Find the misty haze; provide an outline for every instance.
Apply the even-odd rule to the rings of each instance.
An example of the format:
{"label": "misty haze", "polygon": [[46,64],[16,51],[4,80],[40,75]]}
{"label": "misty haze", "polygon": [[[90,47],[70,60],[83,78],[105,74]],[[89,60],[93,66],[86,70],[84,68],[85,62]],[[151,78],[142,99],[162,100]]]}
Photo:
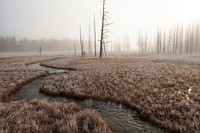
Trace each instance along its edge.
{"label": "misty haze", "polygon": [[200,16],[199,0],[58,0],[43,0],[39,1],[33,0],[0,0],[0,132],[5,133],[11,132],[38,133],[130,133],[166,133],[170,132],[187,133],[196,133],[200,132]]}

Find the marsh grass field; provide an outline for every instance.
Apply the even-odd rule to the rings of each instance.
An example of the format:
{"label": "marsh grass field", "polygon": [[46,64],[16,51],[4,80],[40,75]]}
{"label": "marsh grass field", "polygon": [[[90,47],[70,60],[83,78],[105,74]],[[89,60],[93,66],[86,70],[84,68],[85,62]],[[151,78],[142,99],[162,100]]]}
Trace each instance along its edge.
{"label": "marsh grass field", "polygon": [[87,57],[81,59],[81,57],[51,56],[34,56],[31,61],[28,57],[0,57],[0,100],[1,98],[0,107],[0,132],[70,132],[74,133],[83,132],[105,133],[113,132],[104,118],[94,110],[85,109],[74,103],[69,103],[49,102],[45,100],[40,100],[24,101],[26,100],[14,101],[10,101],[10,95],[32,80],[49,75],[46,71],[30,69],[26,65],[38,62],[43,66],[55,68],[63,68],[73,70],[70,75],[66,77],[47,78],[40,84],[40,92],[44,93],[51,96],[61,96],[69,98],[84,99],[92,99],[104,101],[111,101],[115,103],[122,104],[133,110],[135,110],[139,113],[141,118],[149,122],[153,123],[159,127],[166,129],[167,132],[200,132],[200,59],[200,55],[158,55],[148,54],[144,55],[136,54],[122,56],[116,55],[109,56],[102,59]]}

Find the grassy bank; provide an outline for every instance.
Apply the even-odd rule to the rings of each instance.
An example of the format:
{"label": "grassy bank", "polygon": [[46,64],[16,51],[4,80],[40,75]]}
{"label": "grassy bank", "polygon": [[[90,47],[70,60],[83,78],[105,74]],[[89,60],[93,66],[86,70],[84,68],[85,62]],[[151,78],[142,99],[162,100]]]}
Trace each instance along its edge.
{"label": "grassy bank", "polygon": [[20,88],[25,84],[33,80],[43,76],[47,75],[47,72],[34,70],[29,70],[25,68],[21,67],[22,68],[5,68],[0,70],[0,101],[7,101],[11,100],[9,98],[12,92],[13,92]]}
{"label": "grassy bank", "polygon": [[74,103],[70,103],[66,104],[54,102],[55,103],[50,103],[44,100],[34,100],[30,101],[21,101],[4,103],[0,103],[0,132],[21,132],[42,133],[46,132],[51,133],[55,132],[60,133],[66,132],[67,133],[90,133],[88,132],[97,133],[109,133],[113,132],[108,128],[106,121],[102,119],[100,115],[92,110],[84,109]]}
{"label": "grassy bank", "polygon": [[61,77],[57,79],[50,79],[44,82],[43,83],[40,89],[41,91],[51,95],[63,95],[68,97],[85,98],[90,98],[104,100],[109,100],[118,103],[124,104],[138,111],[142,116],[150,121],[168,129],[172,132],[200,132],[200,98],[200,67],[184,61],[179,61],[168,59],[151,59],[147,57],[144,58],[113,58],[98,60],[100,59],[91,59],[75,60],[70,62],[65,62],[62,60],[50,63],[46,62],[46,65],[52,65],[55,67],[72,67],[78,71],[67,78]]}
{"label": "grassy bank", "polygon": [[73,103],[68,104],[56,103],[50,103],[44,100],[20,101],[15,101],[17,102],[10,101],[10,95],[15,91],[19,89],[24,85],[36,79],[47,75],[47,72],[38,70],[29,69],[26,65],[32,64],[39,61],[52,60],[51,58],[47,57],[42,58],[38,57],[33,57],[35,58],[27,61],[30,57],[16,58],[7,58],[1,59],[4,61],[0,63],[0,132],[35,132],[40,133],[47,132],[51,133],[56,132],[60,133],[64,132],[71,133],[77,133],[81,132],[85,133],[89,132],[98,133],[106,132],[110,133],[112,132],[108,126],[106,121],[96,112],[93,110],[84,109],[77,105]]}
{"label": "grassy bank", "polygon": [[4,101],[3,102],[11,100],[9,98],[12,92],[13,92],[20,88],[27,83],[36,79],[47,75],[47,72],[43,71],[35,70],[30,69],[26,67],[28,65],[43,61],[47,61],[59,59],[65,57],[58,56],[52,57],[54,56],[39,56],[27,57],[23,56],[25,57],[10,57],[0,58],[0,101]]}

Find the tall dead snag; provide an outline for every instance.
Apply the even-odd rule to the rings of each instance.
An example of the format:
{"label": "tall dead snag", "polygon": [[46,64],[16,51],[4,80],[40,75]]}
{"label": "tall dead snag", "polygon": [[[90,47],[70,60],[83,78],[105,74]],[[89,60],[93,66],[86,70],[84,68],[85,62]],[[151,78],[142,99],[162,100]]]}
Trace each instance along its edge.
{"label": "tall dead snag", "polygon": [[41,45],[39,51],[41,57],[42,54],[42,49]]}
{"label": "tall dead snag", "polygon": [[168,55],[171,51],[171,39],[172,41],[171,37],[172,39],[171,35],[171,31],[169,31],[168,36],[167,44],[168,42],[167,49],[167,50]]}
{"label": "tall dead snag", "polygon": [[[166,29],[163,33],[163,39],[162,44],[163,42],[162,47],[163,45],[162,49],[162,53],[166,53]],[[169,45],[169,44],[168,43],[168,45]]]}
{"label": "tall dead snag", "polygon": [[196,33],[195,40],[195,48],[196,52],[195,50],[196,53],[200,52],[199,39],[199,22],[196,27],[196,31],[195,35]]}
{"label": "tall dead snag", "polygon": [[146,55],[147,53],[147,42],[148,44],[147,39],[147,32],[145,36],[144,49]]}
{"label": "tall dead snag", "polygon": [[96,28],[95,15],[94,16],[94,44],[95,54],[95,58],[96,56]]}
{"label": "tall dead snag", "polygon": [[76,55],[76,44],[74,39],[74,55]]}
{"label": "tall dead snag", "polygon": [[102,58],[102,50],[103,46],[102,48],[103,44],[104,31],[105,25],[105,0],[103,0],[103,7],[102,20],[101,33],[100,46],[100,58]]}
{"label": "tall dead snag", "polygon": [[124,52],[126,52],[126,38],[124,38]]}
{"label": "tall dead snag", "polygon": [[190,54],[194,53],[193,52],[193,49],[194,45],[193,47],[194,43],[194,26],[195,25],[191,24],[191,28],[190,39]]}
{"label": "tall dead snag", "polygon": [[160,40],[161,36],[158,28],[157,29],[157,53],[160,53],[160,48],[161,44]]}
{"label": "tall dead snag", "polygon": [[110,48],[110,52],[112,52],[112,44],[111,42]]}
{"label": "tall dead snag", "polygon": [[130,48],[130,40],[129,35],[127,35],[126,40],[126,48],[129,52]]}
{"label": "tall dead snag", "polygon": [[179,22],[176,27],[176,38],[175,36],[176,40],[175,43],[176,41],[175,46],[175,54],[177,54],[179,42]]}
{"label": "tall dead snag", "polygon": [[185,50],[186,54],[189,54],[189,48],[190,50],[189,46],[189,42],[190,38],[189,40],[190,31],[190,27],[188,26],[186,30],[185,41],[185,47],[186,49]]}
{"label": "tall dead snag", "polygon": [[139,53],[141,53],[141,33],[139,32],[138,38],[137,42],[138,40],[138,45]]}
{"label": "tall dead snag", "polygon": [[92,52],[91,41],[91,34],[90,25],[89,27],[89,38],[88,42],[89,48],[89,54],[93,53]]}
{"label": "tall dead snag", "polygon": [[144,38],[142,36],[140,40],[140,46],[141,52],[143,55],[144,51]]}
{"label": "tall dead snag", "polygon": [[106,52],[106,44],[104,42],[104,51],[105,57],[107,55]]}
{"label": "tall dead snag", "polygon": [[81,55],[83,59],[84,53],[84,45],[82,39],[81,26],[79,31],[80,33],[80,39],[81,51]]}
{"label": "tall dead snag", "polygon": [[179,36],[179,54],[182,54],[183,44],[184,41],[182,40],[184,39],[183,36],[183,26],[181,26]]}
{"label": "tall dead snag", "polygon": [[124,38],[124,45],[123,43],[124,47],[123,49],[125,53],[126,51],[130,50],[130,42],[129,35],[126,35]]}
{"label": "tall dead snag", "polygon": [[110,36],[106,35],[109,31],[107,27],[111,25],[111,23],[108,23],[109,15],[108,17],[109,12],[107,11],[105,7],[106,3],[106,0],[103,0],[103,4],[102,15],[102,22],[101,31],[100,46],[100,58],[102,58],[103,52],[103,45],[108,43],[110,42],[105,42],[105,38],[106,39]]}
{"label": "tall dead snag", "polygon": [[173,37],[173,47],[172,52],[174,55],[175,51],[176,39],[176,32],[174,30]]}

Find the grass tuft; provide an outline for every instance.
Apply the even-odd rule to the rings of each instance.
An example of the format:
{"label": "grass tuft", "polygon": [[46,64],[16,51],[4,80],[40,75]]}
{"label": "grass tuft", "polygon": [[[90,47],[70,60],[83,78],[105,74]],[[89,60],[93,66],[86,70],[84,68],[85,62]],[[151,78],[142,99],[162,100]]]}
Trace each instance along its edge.
{"label": "grass tuft", "polygon": [[[69,63],[66,63],[62,60],[56,60],[55,66],[73,67],[77,69],[76,73],[71,74],[68,78],[62,77],[54,79],[49,79],[43,82],[40,88],[40,91],[53,96],[57,95],[60,96],[73,97],[81,99],[90,98],[108,101],[109,100],[114,102],[123,104],[134,109],[141,114],[142,117],[167,129],[172,132],[196,132],[200,131],[200,116],[199,112],[200,108],[200,93],[199,89],[200,85],[200,66],[182,62],[177,62],[173,59],[153,59],[146,57],[144,59],[140,58],[110,58],[101,60],[95,59],[89,59],[75,60]],[[54,65],[53,61],[48,65]],[[190,94],[187,92],[191,88]]]}
{"label": "grass tuft", "polygon": [[94,111],[82,108],[74,103],[70,103],[66,104],[56,102],[50,103],[44,100],[38,100],[26,101],[18,101],[6,103],[0,103],[0,131],[5,132],[16,132],[45,133],[43,132],[54,133],[54,132],[61,133],[65,132],[68,133],[87,133],[91,132],[92,133],[111,133],[113,132],[109,129],[105,120],[103,120],[99,113]]}

